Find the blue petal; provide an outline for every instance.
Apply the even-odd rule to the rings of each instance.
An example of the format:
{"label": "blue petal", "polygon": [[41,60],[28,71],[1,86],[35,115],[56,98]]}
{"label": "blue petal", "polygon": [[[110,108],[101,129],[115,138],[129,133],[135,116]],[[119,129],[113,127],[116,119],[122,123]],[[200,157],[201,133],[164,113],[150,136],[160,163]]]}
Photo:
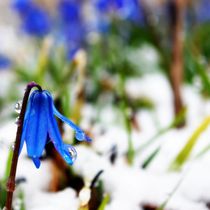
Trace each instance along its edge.
{"label": "blue petal", "polygon": [[26,141],[28,156],[34,158],[39,158],[42,154],[46,143],[47,137],[47,126],[48,128],[47,121],[47,115],[48,103],[46,95],[41,92],[37,90],[38,91],[34,91],[34,95],[33,100],[31,105],[31,109],[29,114],[28,119],[25,137]]}
{"label": "blue petal", "polygon": [[38,158],[33,158],[32,156],[32,159],[34,163],[34,165],[37,167],[35,168],[39,168],[41,164],[40,159]]}
{"label": "blue petal", "polygon": [[77,140],[81,141],[85,140],[87,141],[91,141],[91,138],[86,135],[81,129],[70,120],[61,114],[56,108],[53,103],[53,101],[52,101],[53,113],[59,118],[67,124],[73,129],[75,130],[75,136]]}
{"label": "blue petal", "polygon": [[49,95],[47,91],[44,91],[47,97],[48,97],[47,101],[48,100],[47,119],[48,123],[48,132],[49,136],[52,141],[54,145],[57,150],[61,150],[59,149],[61,148],[63,143],[62,144],[62,140],[60,132],[56,121],[53,114],[52,102],[52,98],[50,94]]}
{"label": "blue petal", "polygon": [[29,117],[31,110],[32,105],[34,97],[36,93],[35,90],[30,96],[27,106],[25,115],[24,120],[23,128],[21,137],[21,141],[19,150],[19,154],[21,153],[23,146],[26,136],[26,134],[27,126],[31,126],[28,124],[29,118]]}
{"label": "blue petal", "polygon": [[56,121],[53,114],[52,99],[51,95],[46,91],[44,91],[48,97],[48,108],[47,112],[48,116],[47,118],[48,122],[48,130],[50,138],[52,141],[56,149],[68,164],[73,164],[73,162],[75,158],[73,159],[71,154],[69,153],[67,145],[62,142],[62,140],[60,132]]}
{"label": "blue petal", "polygon": [[55,115],[67,124],[72,128],[75,130],[75,136],[77,140],[81,141],[85,140],[86,141],[91,141],[91,139],[76,125],[70,120],[64,116],[58,111],[54,105],[55,104],[51,104],[53,105],[53,111]]}

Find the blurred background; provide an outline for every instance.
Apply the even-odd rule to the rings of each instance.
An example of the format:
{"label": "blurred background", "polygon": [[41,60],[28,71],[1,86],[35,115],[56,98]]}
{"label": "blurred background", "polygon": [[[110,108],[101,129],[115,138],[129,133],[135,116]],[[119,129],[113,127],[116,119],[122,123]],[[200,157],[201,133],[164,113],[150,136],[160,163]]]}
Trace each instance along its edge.
{"label": "blurred background", "polygon": [[16,124],[25,88],[28,82],[34,81],[51,92],[58,110],[77,124],[94,140],[89,144],[76,142],[71,129],[59,122],[64,142],[73,144],[77,151],[78,158],[73,166],[68,166],[58,157],[51,144],[46,146],[46,151],[43,155],[41,168],[37,171],[26,154],[21,154],[18,167],[17,186],[14,202],[14,210],[55,210],[61,209],[100,210],[152,210],[156,209],[189,210],[210,210],[210,150],[210,101],[210,0],[1,0],[0,5],[0,154],[0,207],[4,207],[5,197],[5,185],[8,175],[17,124]]}

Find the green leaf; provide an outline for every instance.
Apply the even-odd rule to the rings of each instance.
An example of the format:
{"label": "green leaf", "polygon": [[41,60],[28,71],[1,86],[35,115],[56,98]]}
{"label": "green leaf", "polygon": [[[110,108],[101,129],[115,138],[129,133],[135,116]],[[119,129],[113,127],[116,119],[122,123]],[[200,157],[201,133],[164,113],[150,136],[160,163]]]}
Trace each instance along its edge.
{"label": "green leaf", "polygon": [[105,210],[106,207],[110,200],[110,195],[109,194],[105,194],[101,203],[98,209],[99,210]]}
{"label": "green leaf", "polygon": [[172,170],[179,170],[181,167],[186,161],[190,155],[194,147],[199,139],[200,135],[207,129],[210,123],[210,117],[208,117],[204,119],[204,120],[200,125],[194,132],[187,142],[186,144],[176,157],[172,162],[170,165],[169,169]]}
{"label": "green leaf", "polygon": [[3,208],[6,202],[7,191],[6,190],[6,183],[10,173],[10,169],[13,155],[13,151],[11,150],[9,150],[9,152],[7,160],[5,172],[3,177],[1,181],[0,179],[0,207]]}
{"label": "green leaf", "polygon": [[9,152],[7,159],[6,167],[3,179],[3,180],[5,183],[8,178],[10,173],[11,163],[12,163],[13,151],[14,150],[10,149]]}
{"label": "green leaf", "polygon": [[6,183],[0,182],[0,209],[4,207],[6,202],[6,196],[7,194],[5,184]]}
{"label": "green leaf", "polygon": [[142,166],[143,169],[146,169],[151,163],[159,153],[161,148],[160,146],[156,148],[146,159],[143,163]]}
{"label": "green leaf", "polygon": [[34,72],[29,69],[24,68],[26,67],[21,66],[17,66],[16,68],[15,66],[15,72],[17,76],[18,79],[23,82],[33,81],[37,79],[36,78],[34,74]]}

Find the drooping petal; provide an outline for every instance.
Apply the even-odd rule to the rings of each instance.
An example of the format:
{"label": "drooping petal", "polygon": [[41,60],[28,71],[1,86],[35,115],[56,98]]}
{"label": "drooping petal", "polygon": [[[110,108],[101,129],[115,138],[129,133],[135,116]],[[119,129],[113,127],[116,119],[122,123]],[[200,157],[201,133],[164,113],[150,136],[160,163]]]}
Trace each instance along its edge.
{"label": "drooping petal", "polygon": [[[47,115],[48,103],[46,95],[41,92],[37,90],[34,94],[35,94],[32,102],[31,107],[30,113],[28,117],[28,125],[27,127],[25,136],[27,149],[28,156],[33,158],[34,159],[39,158],[42,154],[46,143],[47,137],[47,127],[48,129],[47,120]],[[36,159],[35,163],[39,162]],[[36,166],[39,164],[35,164]]]}
{"label": "drooping petal", "polygon": [[32,157],[33,162],[37,169],[38,168],[39,168],[41,164],[41,163],[40,159],[36,157],[34,158]]}
{"label": "drooping petal", "polygon": [[46,91],[45,91],[46,96],[47,95],[48,99],[48,107],[47,114],[48,128],[48,132],[49,136],[53,143],[56,149],[59,150],[62,146],[62,140],[58,126],[53,114],[52,102],[51,103],[52,99],[51,96],[47,94],[46,94],[48,92]]}
{"label": "drooping petal", "polygon": [[33,103],[34,95],[35,97],[36,92],[33,92],[30,96],[27,106],[25,115],[24,120],[23,128],[21,137],[21,141],[19,150],[19,154],[21,153],[23,146],[25,140],[27,127],[29,126],[28,121],[29,121],[29,117],[31,112],[31,108]]}
{"label": "drooping petal", "polygon": [[[48,120],[48,130],[50,138],[52,141],[56,149],[68,164],[73,164],[73,163],[76,158],[76,156],[75,155],[71,155],[69,148],[69,146],[68,146],[62,142],[62,138],[58,127],[57,123],[53,114],[52,99],[51,95],[47,93],[47,90],[46,93],[48,96]],[[72,152],[74,149],[74,154],[76,154],[76,152],[73,147],[71,149]]]}
{"label": "drooping petal", "polygon": [[53,103],[53,110],[54,114],[64,122],[69,125],[69,126],[75,130],[75,136],[77,140],[82,141],[91,141],[91,138],[86,135],[84,131],[83,131],[76,125],[70,120],[64,116],[58,111],[54,105]]}
{"label": "drooping petal", "polygon": [[91,138],[86,135],[84,131],[83,131],[76,125],[70,120],[61,114],[56,108],[53,103],[53,101],[50,103],[52,103],[53,113],[60,119],[67,124],[73,129],[75,130],[75,136],[77,140],[82,141],[91,141]]}

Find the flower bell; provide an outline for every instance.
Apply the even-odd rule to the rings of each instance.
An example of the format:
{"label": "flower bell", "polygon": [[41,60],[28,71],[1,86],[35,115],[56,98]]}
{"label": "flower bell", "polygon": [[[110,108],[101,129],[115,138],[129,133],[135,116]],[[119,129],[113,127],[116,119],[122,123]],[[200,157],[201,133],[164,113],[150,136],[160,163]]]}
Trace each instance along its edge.
{"label": "flower bell", "polygon": [[25,140],[26,143],[27,151],[28,155],[33,161],[36,167],[39,168],[40,166],[40,158],[42,154],[46,144],[51,140],[54,146],[59,153],[68,164],[72,165],[76,158],[76,151],[72,145],[67,144],[63,143],[61,135],[54,115],[61,119],[63,122],[67,123],[70,127],[74,129],[75,133],[75,138],[80,141],[91,141],[91,139],[76,125],[71,121],[65,117],[55,108],[51,94],[45,90],[35,90],[30,96],[26,112],[24,119],[23,130],[21,139],[19,154],[21,151]]}

